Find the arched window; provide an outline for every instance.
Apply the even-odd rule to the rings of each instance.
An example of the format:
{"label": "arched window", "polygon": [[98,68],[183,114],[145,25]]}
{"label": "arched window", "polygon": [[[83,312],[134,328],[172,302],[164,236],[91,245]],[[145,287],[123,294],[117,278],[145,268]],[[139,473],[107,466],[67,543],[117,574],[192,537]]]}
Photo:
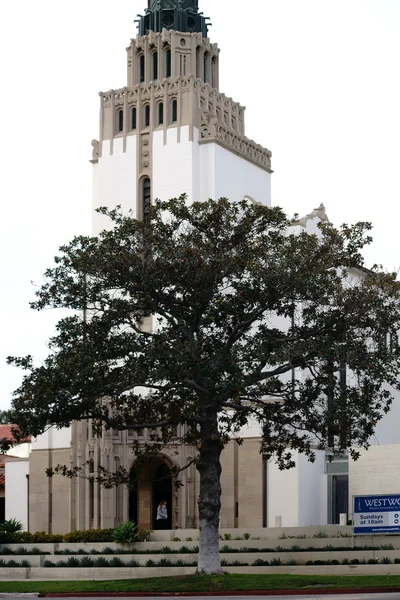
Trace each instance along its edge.
{"label": "arched window", "polygon": [[142,213],[143,219],[147,217],[149,213],[151,204],[151,184],[150,179],[147,177],[143,179],[142,188]]}
{"label": "arched window", "polygon": [[166,68],[166,78],[167,78],[171,77],[172,71],[172,59],[171,50],[169,49],[165,52]]}
{"label": "arched window", "polygon": [[158,52],[154,52],[152,56],[153,60],[153,80],[157,80],[158,78]]}
{"label": "arched window", "polygon": [[141,54],[139,58],[140,70],[140,81],[141,83],[145,81],[145,58],[144,54]]}
{"label": "arched window", "polygon": [[178,114],[178,104],[176,99],[174,99],[171,104],[171,121],[172,123],[176,123],[177,122]]}
{"label": "arched window", "polygon": [[144,108],[144,117],[145,127],[149,127],[150,125],[150,106],[148,105],[147,104]]}
{"label": "arched window", "polygon": [[124,124],[124,116],[123,111],[121,108],[117,113],[117,128],[118,132],[123,132]]}
{"label": "arched window", "polygon": [[161,125],[164,123],[164,106],[162,102],[158,104],[158,124]]}
{"label": "arched window", "polygon": [[137,111],[136,107],[133,107],[131,113],[131,128],[132,130],[136,130],[137,126]]}

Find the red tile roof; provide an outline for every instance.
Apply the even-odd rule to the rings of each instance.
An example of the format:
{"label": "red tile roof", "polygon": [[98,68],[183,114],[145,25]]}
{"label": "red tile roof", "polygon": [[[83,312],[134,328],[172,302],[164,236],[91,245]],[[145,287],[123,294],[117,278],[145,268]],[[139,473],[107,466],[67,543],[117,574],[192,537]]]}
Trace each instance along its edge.
{"label": "red tile roof", "polygon": [[[13,440],[12,429],[16,427],[16,426],[11,424],[3,425],[0,424],[0,440],[2,439]],[[31,440],[30,436],[23,442],[30,442]]]}

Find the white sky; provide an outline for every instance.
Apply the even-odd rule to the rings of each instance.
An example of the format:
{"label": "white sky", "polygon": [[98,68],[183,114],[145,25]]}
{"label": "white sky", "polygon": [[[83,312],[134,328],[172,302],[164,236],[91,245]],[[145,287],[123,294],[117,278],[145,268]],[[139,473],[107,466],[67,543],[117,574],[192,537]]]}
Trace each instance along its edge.
{"label": "white sky", "polygon": [[[220,90],[246,106],[246,134],[273,151],[273,204],[282,206],[290,213],[306,214],[324,201],[329,217],[336,224],[370,219],[375,225],[375,243],[367,253],[368,263],[381,262],[389,269],[400,267],[398,251],[400,183],[400,0],[200,0],[201,9],[213,20],[210,37],[221,46]],[[0,3],[1,92],[0,97],[0,195],[1,199],[0,272],[2,287],[0,297],[0,408],[7,408],[22,374],[5,364],[5,356],[32,354],[38,358],[46,356],[46,340],[51,334],[58,315],[53,312],[35,313],[28,308],[34,292],[31,282],[41,283],[43,271],[50,265],[58,247],[77,234],[90,232],[91,202],[91,140],[98,137],[99,92],[126,85],[126,46],[137,33],[132,19],[142,12],[147,0],[16,0]]]}

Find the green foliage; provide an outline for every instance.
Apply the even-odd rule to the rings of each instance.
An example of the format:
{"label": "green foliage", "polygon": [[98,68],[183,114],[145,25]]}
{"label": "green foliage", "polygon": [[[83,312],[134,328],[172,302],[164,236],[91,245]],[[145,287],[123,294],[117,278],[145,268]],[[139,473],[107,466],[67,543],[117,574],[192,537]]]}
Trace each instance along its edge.
{"label": "green foliage", "polygon": [[21,532],[23,531],[23,524],[19,521],[18,520],[13,518],[14,519],[5,520],[0,526],[0,530],[6,533],[12,533],[10,534]]}
{"label": "green foliage", "polygon": [[[394,274],[363,270],[363,248],[371,241],[368,222],[339,228],[321,222],[319,235],[297,234],[281,209],[223,199],[189,205],[183,197],[156,203],[141,222],[117,209],[98,211],[111,219],[111,226],[96,238],[80,236],[62,248],[32,304],[33,309],[63,308],[75,313],[59,321],[54,337],[49,341],[49,357],[36,366],[31,356],[7,358],[10,363],[26,371],[21,386],[15,391],[12,406],[21,436],[38,435],[50,426],[62,427],[91,415],[98,428],[123,429],[129,424],[152,431],[145,445],[139,439],[132,442],[136,457],[158,452],[171,442],[188,444],[197,448],[196,466],[200,474],[199,516],[218,518],[220,451],[249,420],[258,420],[262,434],[260,452],[276,459],[281,469],[292,468],[297,450],[314,461],[316,449],[330,449],[333,456],[348,450],[354,459],[359,455],[354,448],[367,446],[381,417],[390,409],[400,370],[400,353],[397,343],[389,349],[384,341],[390,334],[395,341],[400,327],[399,285]],[[129,482],[129,473],[122,467],[110,474],[99,468],[93,478],[107,487]],[[79,470],[61,464],[47,474],[60,473],[70,478],[79,474]],[[343,387],[340,374],[345,364],[358,384]],[[148,314],[157,315],[154,331],[139,326]],[[86,306],[92,318],[82,322],[81,309]],[[294,383],[289,376],[295,368],[303,374]],[[176,438],[175,427],[182,424],[180,439]],[[107,404],[97,401],[105,395],[112,400]],[[279,398],[280,402],[265,402],[265,397]]]}
{"label": "green foliage", "polygon": [[187,537],[186,540],[187,542],[191,542],[194,540],[190,537]]}
{"label": "green foliage", "polygon": [[116,543],[126,544],[131,543],[137,541],[137,525],[131,521],[126,522],[122,523],[115,528],[112,535],[113,539]]}
{"label": "green foliage", "polygon": [[232,535],[228,533],[225,533],[223,537],[225,541],[226,540],[230,540],[232,539]]}
{"label": "green foliage", "polygon": [[152,530],[151,530],[142,529],[138,531],[136,535],[137,539],[136,541],[141,542],[145,542],[150,541],[150,537],[153,532]]}
{"label": "green foliage", "polygon": [[322,531],[319,532],[313,535],[313,538],[327,538],[329,537],[328,534]]}
{"label": "green foliage", "polygon": [[245,540],[249,540],[251,537],[252,536],[248,533],[244,533],[243,536],[243,537]]}
{"label": "green foliage", "polygon": [[61,536],[61,541],[65,543],[84,543],[107,542],[112,542],[114,529],[91,529],[83,531],[76,530]]}
{"label": "green foliage", "polygon": [[182,539],[178,537],[175,537],[171,540],[174,542],[180,542],[181,540]]}

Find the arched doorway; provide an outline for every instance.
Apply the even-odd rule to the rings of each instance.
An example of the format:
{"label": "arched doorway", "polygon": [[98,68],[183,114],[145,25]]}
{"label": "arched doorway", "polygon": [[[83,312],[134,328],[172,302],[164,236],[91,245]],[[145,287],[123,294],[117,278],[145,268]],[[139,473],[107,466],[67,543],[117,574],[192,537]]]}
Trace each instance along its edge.
{"label": "arched doorway", "polygon": [[173,494],[173,480],[172,473],[168,459],[161,456],[149,456],[145,458],[141,457],[132,467],[130,473],[131,484],[129,490],[129,520],[134,521],[140,529],[159,529],[162,527],[157,526],[157,510],[158,506],[161,501],[167,501],[167,506],[168,518],[166,523],[163,523],[163,529],[172,529],[174,509],[175,510]]}
{"label": "arched doorway", "polygon": [[[152,484],[153,528],[156,529],[172,529],[172,480],[171,471],[165,463],[161,463],[155,471],[154,474]],[[165,501],[167,502],[168,519],[166,523],[163,523],[163,527],[156,521],[157,509],[160,502]]]}
{"label": "arched doorway", "polygon": [[129,520],[134,522],[134,523],[138,524],[138,486],[137,475],[136,471],[133,467],[130,472],[130,476],[129,499]]}

